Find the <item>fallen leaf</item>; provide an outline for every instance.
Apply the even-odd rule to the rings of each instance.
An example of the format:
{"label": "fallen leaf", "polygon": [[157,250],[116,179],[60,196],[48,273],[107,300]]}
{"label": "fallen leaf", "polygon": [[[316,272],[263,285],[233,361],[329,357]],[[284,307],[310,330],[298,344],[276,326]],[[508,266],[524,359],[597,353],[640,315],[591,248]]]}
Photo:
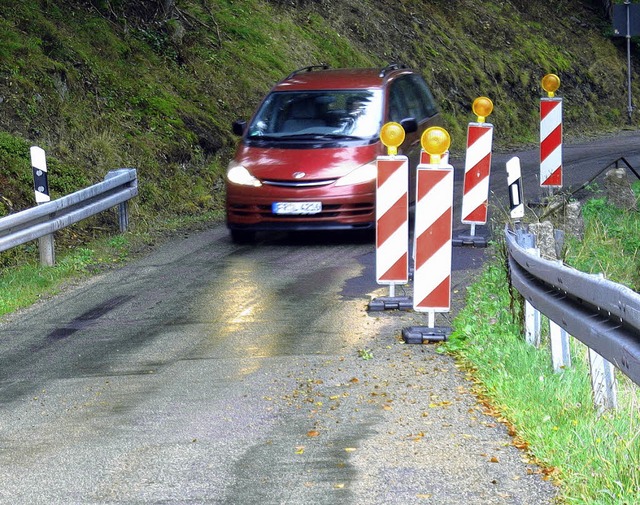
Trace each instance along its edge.
{"label": "fallen leaf", "polygon": [[307,434],[308,437],[317,437],[321,434],[316,430],[309,430]]}
{"label": "fallen leaf", "polygon": [[297,448],[296,446],[295,454],[303,454],[304,452],[304,446],[298,446]]}
{"label": "fallen leaf", "polygon": [[356,448],[349,447],[344,449],[346,450],[344,451],[349,452],[353,452],[357,450]]}
{"label": "fallen leaf", "polygon": [[498,457],[494,456],[490,458],[490,462],[495,463],[499,463],[499,461]]}

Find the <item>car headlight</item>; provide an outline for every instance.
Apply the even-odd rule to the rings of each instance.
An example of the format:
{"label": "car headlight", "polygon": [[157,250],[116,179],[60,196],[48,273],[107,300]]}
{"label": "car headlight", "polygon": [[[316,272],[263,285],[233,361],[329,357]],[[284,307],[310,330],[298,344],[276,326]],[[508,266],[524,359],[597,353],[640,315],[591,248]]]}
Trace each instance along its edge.
{"label": "car headlight", "polygon": [[234,184],[246,186],[261,187],[262,183],[248,171],[245,167],[238,163],[232,161],[229,165],[227,171],[227,177],[228,181]]}
{"label": "car headlight", "polygon": [[370,182],[376,179],[377,175],[377,165],[376,161],[372,161],[355,169],[348,174],[342,177],[336,181],[335,186],[343,186],[360,184]]}

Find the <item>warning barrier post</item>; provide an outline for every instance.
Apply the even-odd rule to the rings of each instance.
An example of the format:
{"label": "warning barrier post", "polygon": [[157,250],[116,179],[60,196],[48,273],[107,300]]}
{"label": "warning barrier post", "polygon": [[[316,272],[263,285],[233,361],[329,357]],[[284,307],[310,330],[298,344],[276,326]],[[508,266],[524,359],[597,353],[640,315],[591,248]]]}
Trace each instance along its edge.
{"label": "warning barrier post", "polygon": [[468,124],[467,144],[463,190],[461,223],[470,225],[470,233],[460,235],[452,241],[454,246],[472,246],[487,247],[487,236],[476,235],[476,226],[486,224],[488,211],[489,181],[492,153],[493,125],[485,122],[486,117],[491,114],[493,107],[492,101],[486,97],[479,97],[473,103],[472,108],[477,117],[477,122],[472,122]]}
{"label": "warning barrier post", "polygon": [[400,124],[393,122],[383,125],[380,135],[381,140],[388,149],[388,155],[377,157],[376,200],[376,279],[378,284],[389,285],[389,296],[376,298],[369,303],[369,310],[402,309],[410,309],[412,305],[410,297],[396,297],[395,288],[397,284],[406,284],[408,280],[409,261],[408,188],[409,175],[408,158],[397,154],[397,148],[404,142],[405,132]]}
{"label": "warning barrier post", "polygon": [[446,340],[451,330],[448,328],[435,326],[435,312],[446,312],[450,310],[451,294],[452,217],[453,189],[454,185],[453,166],[442,163],[441,157],[449,149],[450,139],[448,132],[440,127],[431,127],[423,133],[421,140],[424,151],[430,154],[430,163],[418,165],[417,174],[414,244],[414,270],[413,307],[416,312],[426,312],[428,316],[428,327],[413,326],[403,329],[403,338],[408,343],[420,343]]}
{"label": "warning barrier post", "polygon": [[548,196],[552,196],[552,188],[561,188],[563,184],[562,136],[563,132],[562,119],[562,98],[554,96],[560,85],[560,80],[556,74],[546,74],[542,80],[542,86],[549,96],[541,98],[540,105],[540,186],[549,190]]}

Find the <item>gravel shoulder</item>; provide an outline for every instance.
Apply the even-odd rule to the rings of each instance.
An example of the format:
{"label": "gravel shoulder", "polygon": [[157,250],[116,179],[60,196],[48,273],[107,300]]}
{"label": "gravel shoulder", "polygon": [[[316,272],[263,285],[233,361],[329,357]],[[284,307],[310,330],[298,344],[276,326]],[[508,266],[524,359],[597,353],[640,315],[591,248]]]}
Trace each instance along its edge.
{"label": "gravel shoulder", "polygon": [[[435,345],[404,344],[401,331],[404,327],[426,325],[425,316],[408,311],[370,312],[366,315],[377,336],[360,341],[341,357],[309,364],[297,379],[295,390],[283,394],[276,403],[282,409],[299,413],[302,425],[308,428],[307,434],[301,438],[300,457],[308,462],[329,457],[345,470],[318,483],[319,475],[309,474],[303,484],[308,488],[322,486],[331,498],[326,503],[381,504],[435,503],[457,505],[463,503],[471,505],[504,504],[538,505],[556,503],[557,489],[525,452],[517,448],[515,434],[474,395],[472,378],[459,368],[452,357],[437,353]],[[464,302],[465,287],[474,280],[482,253],[476,250],[466,268],[452,272],[452,313],[436,315],[436,326],[450,325],[453,318]],[[293,492],[288,503],[305,503],[303,497]],[[388,289],[379,289],[373,296],[387,296]]]}

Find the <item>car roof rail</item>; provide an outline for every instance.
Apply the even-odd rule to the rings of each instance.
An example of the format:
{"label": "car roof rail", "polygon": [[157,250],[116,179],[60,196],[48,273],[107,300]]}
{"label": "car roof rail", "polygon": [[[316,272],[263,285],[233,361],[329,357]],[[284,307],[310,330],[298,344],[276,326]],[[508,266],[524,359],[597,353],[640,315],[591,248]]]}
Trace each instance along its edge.
{"label": "car roof rail", "polygon": [[319,69],[325,70],[329,68],[329,64],[320,64],[318,65],[314,65],[303,67],[292,72],[292,73],[287,76],[285,80],[289,79],[300,73],[304,72],[308,72]]}
{"label": "car roof rail", "polygon": [[383,77],[389,72],[394,70],[408,68],[406,65],[398,63],[391,63],[381,69],[379,76],[379,77]]}

